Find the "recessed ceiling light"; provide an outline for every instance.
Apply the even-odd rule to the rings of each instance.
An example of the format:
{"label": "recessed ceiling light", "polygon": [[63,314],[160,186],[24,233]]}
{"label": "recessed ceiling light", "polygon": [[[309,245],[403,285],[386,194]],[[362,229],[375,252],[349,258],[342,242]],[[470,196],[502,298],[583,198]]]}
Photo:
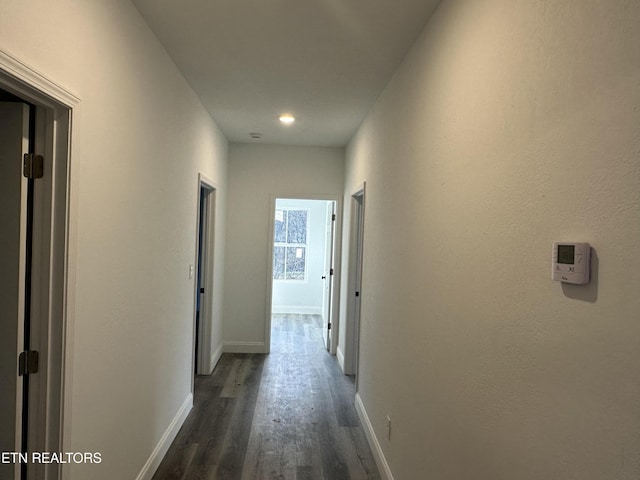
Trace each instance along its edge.
{"label": "recessed ceiling light", "polygon": [[293,115],[289,114],[284,114],[280,115],[279,119],[282,123],[286,125],[290,125],[295,122],[295,118]]}

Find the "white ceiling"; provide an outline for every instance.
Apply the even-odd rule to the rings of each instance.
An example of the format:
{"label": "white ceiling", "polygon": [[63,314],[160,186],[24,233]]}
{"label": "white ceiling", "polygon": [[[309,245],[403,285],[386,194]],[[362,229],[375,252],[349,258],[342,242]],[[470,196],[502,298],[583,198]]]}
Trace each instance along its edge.
{"label": "white ceiling", "polygon": [[[387,83],[440,0],[132,0],[229,140],[233,142],[256,142],[249,137],[250,132],[262,132],[263,138],[258,142],[296,145],[345,146]],[[282,111],[294,114],[298,121],[286,128],[276,120]]]}

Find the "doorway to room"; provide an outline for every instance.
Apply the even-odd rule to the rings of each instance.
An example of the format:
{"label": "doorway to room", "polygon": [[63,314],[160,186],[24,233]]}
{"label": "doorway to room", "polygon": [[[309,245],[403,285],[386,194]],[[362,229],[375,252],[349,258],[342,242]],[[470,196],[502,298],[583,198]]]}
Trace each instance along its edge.
{"label": "doorway to room", "polygon": [[322,330],[322,336],[325,348],[334,354],[335,348],[335,316],[336,268],[335,264],[337,212],[337,199],[299,198],[275,198],[272,216],[271,255],[269,335],[270,340],[273,317],[277,315],[280,321],[284,315],[294,328],[296,323],[319,326]]}
{"label": "doorway to room", "polygon": [[38,478],[60,478],[62,465],[27,463],[31,452],[63,451],[65,410],[64,393],[69,381],[64,368],[70,350],[66,339],[72,336],[67,300],[73,293],[70,262],[73,242],[73,226],[70,221],[76,211],[71,207],[70,130],[72,112],[79,100],[6,53],[0,51],[0,225],[0,322],[3,332],[0,351],[0,450],[13,453],[11,461],[0,464],[0,477],[15,480]]}
{"label": "doorway to room", "polygon": [[213,369],[212,350],[213,283],[214,261],[215,221],[216,188],[213,183],[200,174],[198,180],[197,242],[196,249],[197,255],[195,269],[195,308],[194,331],[194,374],[210,374]]}
{"label": "doorway to room", "polygon": [[345,332],[344,373],[350,375],[355,375],[356,381],[356,392],[358,385],[358,372],[360,336],[362,289],[363,267],[364,233],[365,198],[365,183],[351,195],[350,214],[348,284],[347,289],[348,293]]}
{"label": "doorway to room", "polygon": [[[28,408],[31,383],[19,369],[19,359],[28,348],[30,342],[32,281],[30,272],[33,259],[33,203],[35,182],[22,176],[23,156],[34,150],[34,126],[30,119],[35,114],[33,106],[28,104],[4,91],[0,91],[0,220],[2,227],[0,238],[0,303],[2,307],[1,325],[3,334],[0,344],[0,381],[2,385],[0,396],[0,446],[3,452],[26,452],[28,441]],[[4,462],[0,467],[1,478],[15,478],[15,466]]]}

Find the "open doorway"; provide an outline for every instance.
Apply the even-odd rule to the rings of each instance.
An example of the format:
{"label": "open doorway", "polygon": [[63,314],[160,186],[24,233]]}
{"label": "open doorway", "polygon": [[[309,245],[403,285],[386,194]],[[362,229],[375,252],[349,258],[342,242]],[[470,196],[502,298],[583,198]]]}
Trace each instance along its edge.
{"label": "open doorway", "polygon": [[0,323],[3,334],[0,351],[0,450],[16,454],[11,463],[0,464],[0,477],[15,480],[42,478],[58,479],[62,476],[62,464],[28,463],[31,452],[63,451],[68,438],[64,430],[66,402],[64,393],[69,389],[70,377],[64,366],[71,354],[67,339],[72,337],[70,315],[67,300],[73,293],[70,262],[74,246],[73,204],[71,200],[70,139],[71,115],[79,100],[16,59],[0,51],[0,224]]}
{"label": "open doorway", "polygon": [[[26,297],[31,295],[31,283],[26,277],[27,263],[32,262],[33,242],[27,240],[27,223],[32,233],[32,219],[27,219],[27,203],[30,203],[30,217],[32,211],[34,182],[29,181],[21,174],[22,156],[33,150],[32,131],[30,118],[33,114],[33,107],[25,103],[20,98],[10,99],[8,92],[0,91],[0,171],[0,221],[3,230],[0,236],[0,303],[3,307],[0,324],[3,334],[0,344],[0,382],[2,389],[0,396],[0,448],[4,451],[27,452],[28,430],[23,427],[28,423],[28,402],[30,382],[25,375],[19,375],[19,358],[30,343],[30,307],[25,312]],[[14,466],[3,462],[0,466],[0,477],[5,478],[14,478]]]}
{"label": "open doorway", "polygon": [[358,384],[358,371],[361,313],[363,266],[364,233],[365,197],[365,186],[364,184],[351,195],[350,215],[349,256],[347,314],[345,330],[344,374],[356,375],[356,391]]}
{"label": "open doorway", "polygon": [[322,330],[322,336],[325,348],[333,354],[335,353],[336,307],[334,292],[338,291],[336,285],[336,234],[338,198],[274,198],[271,221],[272,229],[270,245],[270,285],[268,329],[268,345],[271,345],[271,326],[274,315],[288,315],[291,322],[299,317],[299,321],[318,325]]}
{"label": "open doorway", "polygon": [[212,365],[212,343],[213,281],[214,264],[215,218],[216,188],[213,183],[200,173],[198,180],[197,243],[196,249],[197,255],[195,269],[195,308],[194,331],[194,373],[206,375],[211,373],[215,365]]}

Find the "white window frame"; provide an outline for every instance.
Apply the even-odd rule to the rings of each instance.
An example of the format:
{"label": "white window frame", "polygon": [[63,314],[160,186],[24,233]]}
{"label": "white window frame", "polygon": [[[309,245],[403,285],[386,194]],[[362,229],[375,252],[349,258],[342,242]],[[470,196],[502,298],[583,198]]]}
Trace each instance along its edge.
{"label": "white window frame", "polygon": [[[285,247],[284,272],[284,279],[279,279],[275,278],[276,269],[273,269],[272,276],[273,281],[277,282],[294,283],[308,282],[308,269],[309,247],[310,223],[310,209],[291,206],[286,207],[276,207],[275,211],[274,220],[273,250],[272,261],[273,263],[275,256],[276,248],[281,247]],[[275,223],[278,211],[302,211],[306,212],[306,243],[275,242]],[[286,278],[287,258],[287,248],[304,248],[304,278],[290,279]],[[285,238],[287,238],[288,226],[288,220],[285,225]]]}

